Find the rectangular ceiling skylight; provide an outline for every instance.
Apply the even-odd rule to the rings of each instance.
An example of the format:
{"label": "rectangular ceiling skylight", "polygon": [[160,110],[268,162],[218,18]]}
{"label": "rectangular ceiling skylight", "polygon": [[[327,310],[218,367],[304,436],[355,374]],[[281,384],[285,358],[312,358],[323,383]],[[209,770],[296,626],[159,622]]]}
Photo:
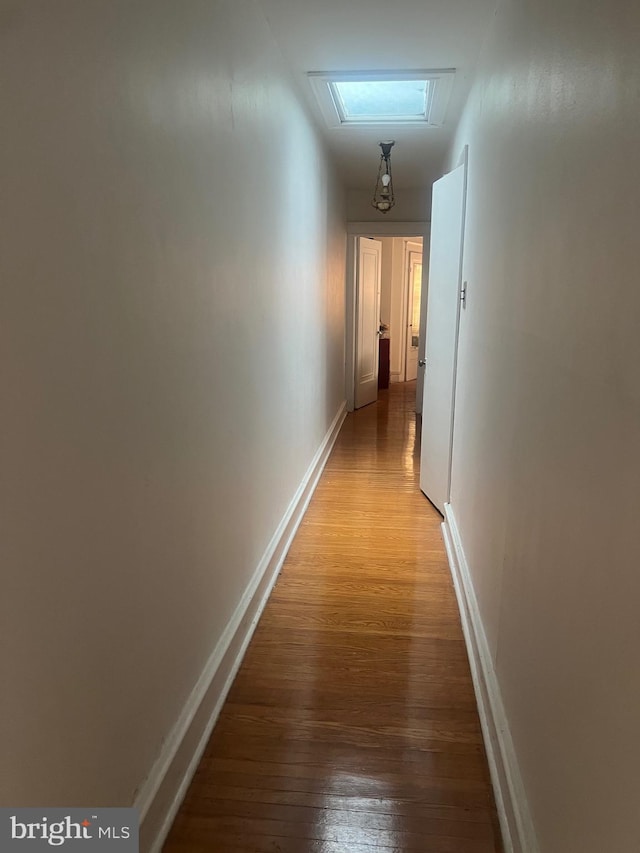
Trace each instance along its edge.
{"label": "rectangular ceiling skylight", "polygon": [[342,120],[347,122],[396,121],[426,121],[430,81],[424,80],[370,80],[368,81],[335,81],[330,84]]}
{"label": "rectangular ceiling skylight", "polygon": [[401,71],[350,71],[308,72],[308,78],[317,98],[320,109],[329,127],[336,128],[354,126],[399,125],[408,124],[425,127],[439,126],[443,123],[456,69],[414,70]]}

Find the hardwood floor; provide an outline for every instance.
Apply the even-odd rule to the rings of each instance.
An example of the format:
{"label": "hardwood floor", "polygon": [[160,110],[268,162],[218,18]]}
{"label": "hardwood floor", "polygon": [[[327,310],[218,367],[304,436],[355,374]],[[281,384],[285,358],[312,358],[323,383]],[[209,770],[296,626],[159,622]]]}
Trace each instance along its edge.
{"label": "hardwood floor", "polygon": [[495,853],[501,850],[492,795],[462,631],[440,532],[440,516],[418,490],[418,454],[413,407],[415,382],[382,391],[379,402],[348,417],[262,617],[194,779],[163,850],[171,852],[208,851],[232,853]]}

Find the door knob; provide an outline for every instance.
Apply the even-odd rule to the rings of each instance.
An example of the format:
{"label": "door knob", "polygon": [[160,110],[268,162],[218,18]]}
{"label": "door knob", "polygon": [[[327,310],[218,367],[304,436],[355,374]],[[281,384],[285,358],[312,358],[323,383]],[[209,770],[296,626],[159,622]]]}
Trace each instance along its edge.
{"label": "door knob", "polygon": [[423,367],[427,366],[426,365],[426,359],[419,359],[418,362],[418,366]]}

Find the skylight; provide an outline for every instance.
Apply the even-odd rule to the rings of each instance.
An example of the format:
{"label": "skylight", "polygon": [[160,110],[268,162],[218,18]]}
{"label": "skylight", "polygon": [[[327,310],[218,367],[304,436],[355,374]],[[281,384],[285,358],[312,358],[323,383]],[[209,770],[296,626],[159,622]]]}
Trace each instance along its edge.
{"label": "skylight", "polygon": [[418,127],[440,126],[443,122],[456,69],[428,70],[380,71],[308,72],[308,78],[317,98],[322,113],[329,127],[334,128],[354,126],[399,125],[408,124]]}
{"label": "skylight", "polygon": [[334,81],[330,86],[343,121],[351,122],[368,121],[426,121],[430,81],[424,80],[370,80],[368,81]]}

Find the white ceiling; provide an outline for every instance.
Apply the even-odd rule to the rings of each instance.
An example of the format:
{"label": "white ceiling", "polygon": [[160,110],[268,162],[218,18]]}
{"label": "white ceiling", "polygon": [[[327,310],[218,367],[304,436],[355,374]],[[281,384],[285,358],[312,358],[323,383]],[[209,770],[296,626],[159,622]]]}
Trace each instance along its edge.
{"label": "white ceiling", "polygon": [[[330,0],[261,0],[268,20],[285,56],[325,134],[347,187],[373,190],[380,153],[377,143],[384,139],[396,139],[392,157],[394,185],[398,188],[429,186],[442,172],[444,158],[471,84],[475,65],[484,34],[496,7],[495,0]],[[310,71],[452,68],[458,69],[443,127],[434,127],[327,128],[306,75]]]}

